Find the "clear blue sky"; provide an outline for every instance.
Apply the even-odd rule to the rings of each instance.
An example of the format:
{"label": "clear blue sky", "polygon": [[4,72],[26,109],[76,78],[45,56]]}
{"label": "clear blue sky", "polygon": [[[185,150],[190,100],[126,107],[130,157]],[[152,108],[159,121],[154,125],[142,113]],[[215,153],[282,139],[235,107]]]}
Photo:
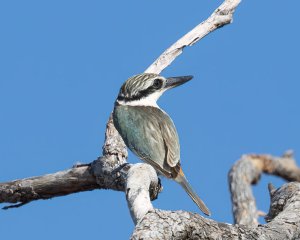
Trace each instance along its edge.
{"label": "clear blue sky", "polygon": [[[142,72],[163,50],[209,15],[222,1],[167,1],[34,1],[0,1],[0,182],[50,173],[69,168],[76,162],[90,162],[100,155],[106,122],[121,84],[130,76]],[[218,221],[232,222],[231,207],[227,181],[228,170],[241,155],[247,153],[267,153],[279,155],[289,148],[300,154],[300,99],[299,58],[300,54],[299,1],[286,2],[266,0],[262,1],[243,1],[235,14],[234,23],[215,32],[191,48],[186,49],[183,55],[162,73],[166,76],[194,75],[193,81],[164,95],[159,103],[172,117],[177,127],[181,141],[182,163],[188,179],[212,211],[212,218]],[[3,239],[87,239],[127,239],[134,228],[128,211],[124,194],[120,192],[97,190],[44,201],[33,202],[21,208],[0,212],[0,231]],[[164,191],[154,203],[156,208],[199,212],[196,206],[178,185],[163,178]],[[278,187],[284,182],[264,175],[262,181],[254,189],[260,210],[267,211],[269,203],[267,184],[270,180]],[[130,154],[129,162],[138,162],[137,158]]]}

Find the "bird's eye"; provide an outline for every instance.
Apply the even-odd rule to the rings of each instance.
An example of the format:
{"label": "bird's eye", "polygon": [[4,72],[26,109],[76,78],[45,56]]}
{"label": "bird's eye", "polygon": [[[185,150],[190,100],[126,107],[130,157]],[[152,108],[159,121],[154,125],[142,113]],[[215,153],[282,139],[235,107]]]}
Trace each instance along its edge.
{"label": "bird's eye", "polygon": [[156,89],[160,89],[161,88],[163,83],[162,80],[158,79],[155,79],[153,83],[153,87]]}

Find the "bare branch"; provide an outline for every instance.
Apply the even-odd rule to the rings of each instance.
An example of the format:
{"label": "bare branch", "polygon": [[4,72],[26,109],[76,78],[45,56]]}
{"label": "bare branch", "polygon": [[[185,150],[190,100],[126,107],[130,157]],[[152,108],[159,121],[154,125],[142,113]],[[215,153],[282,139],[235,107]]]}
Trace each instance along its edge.
{"label": "bare branch", "polygon": [[132,236],[133,240],[142,239],[146,240],[149,239],[213,239],[234,240],[245,239],[249,240],[266,239],[298,239],[299,235],[300,219],[300,183],[288,183],[279,188],[271,199],[270,209],[268,214],[270,223],[253,227],[244,225],[235,225],[224,223],[220,223],[210,219],[207,219],[197,214],[183,211],[164,211],[156,209],[151,211],[138,223]]}
{"label": "bare branch", "polygon": [[92,190],[100,187],[97,183],[95,178],[90,172],[88,167],[79,167],[59,172],[38,177],[34,177],[0,184],[0,204],[5,202],[10,203],[27,203],[34,200],[41,199],[48,199],[54,197],[61,196],[76,192],[83,191]]}
{"label": "bare branch", "polygon": [[[279,176],[289,181],[300,181],[300,170],[297,166],[291,152],[290,151],[285,153],[282,157],[276,157],[269,155],[258,155],[254,154],[244,155],[241,158],[232,168],[229,173],[229,183],[231,194],[233,207],[233,211],[235,223],[240,224],[254,226],[258,225],[258,212],[256,206],[255,199],[252,192],[251,184],[257,183],[262,173],[265,173]],[[274,192],[274,187],[269,185],[269,191]]]}
{"label": "bare branch", "polygon": [[[46,199],[78,192],[96,189],[105,188],[122,191],[124,191],[127,179],[127,172],[132,165],[127,165],[127,149],[122,139],[113,124],[111,115],[106,128],[105,142],[103,148],[103,157],[100,157],[89,166],[80,166],[67,170],[43,176],[19,180],[0,184],[0,202],[19,203],[27,203],[34,200],[41,199]],[[182,51],[185,46],[192,45],[209,33],[222,26],[232,21],[232,15],[240,0],[226,0],[207,20],[203,22],[168,49],[158,60],[149,67],[146,71],[151,72],[160,72],[174,60]],[[146,179],[153,179],[153,175],[150,170],[147,177],[146,171],[143,171]],[[135,220],[141,218],[134,215]]]}
{"label": "bare branch", "polygon": [[90,164],[77,165],[68,170],[42,176],[23,179],[5,183],[0,183],[0,203],[17,203],[19,204],[3,207],[6,209],[22,206],[34,200],[47,199],[55,197],[62,196],[82,191],[87,191],[97,189],[110,189],[120,191],[126,191],[127,200],[133,218],[135,222],[141,219],[149,210],[153,208],[151,201],[157,197],[158,193],[161,189],[160,182],[154,169],[149,164],[139,164],[131,165],[126,162],[127,152],[125,145],[118,133],[113,124],[111,116],[106,129],[105,142],[103,148],[104,156],[99,158]]}
{"label": "bare branch", "polygon": [[[273,174],[288,180],[300,181],[300,171],[296,165],[292,155],[288,152],[282,157],[278,158],[268,155],[245,155],[234,165],[229,174],[229,179],[235,222],[241,225],[234,225],[221,223],[205,218],[197,214],[181,211],[176,212],[159,210],[153,208],[151,201],[156,198],[161,189],[160,182],[155,171],[149,164],[136,164],[132,165],[127,163],[127,149],[122,139],[115,128],[111,115],[106,128],[105,142],[103,148],[103,155],[89,165],[78,165],[68,170],[42,176],[12,181],[13,182],[0,183],[0,203],[19,203],[6,208],[22,206],[33,200],[46,199],[78,192],[99,189],[111,189],[119,191],[125,191],[129,209],[136,226],[132,239],[239,239],[291,239],[299,237],[300,221],[300,183],[289,183],[276,190],[273,186],[269,185],[271,200],[270,210],[265,219],[269,222],[264,225],[258,225],[258,213],[250,185],[258,181],[261,173]],[[159,73],[174,61],[183,51],[186,46],[191,46],[211,32],[227,24],[231,23],[234,12],[241,0],[225,0],[213,13],[209,18],[201,23],[166,50],[145,72]]]}
{"label": "bare branch", "polygon": [[[158,178],[156,172],[153,167],[148,164],[139,163],[132,166],[128,173],[128,177],[126,185],[126,197],[128,204],[129,209],[133,220],[135,224],[141,220],[144,216],[148,212],[153,209],[153,205],[152,205],[150,197],[151,193],[155,192],[155,198],[160,190],[160,186]],[[152,191],[149,190],[152,189]]]}
{"label": "bare branch", "polygon": [[111,189],[121,191],[125,190],[126,175],[129,168],[123,168],[126,164],[127,152],[125,145],[114,126],[111,117],[107,124],[105,139],[103,150],[104,156],[86,166],[79,165],[67,170],[42,176],[12,181],[13,182],[0,183],[0,203],[27,203],[34,200],[43,199],[47,199],[59,196],[62,196],[82,191],[87,191],[97,189]]}
{"label": "bare branch", "polygon": [[203,38],[207,35],[215,30],[224,26],[232,22],[233,20],[233,14],[235,10],[241,1],[242,0],[225,0],[212,14],[209,18],[202,22],[176,42],[164,52],[144,71],[147,73],[154,73],[158,74],[162,71],[174,61],[183,51],[186,46],[191,46]]}
{"label": "bare branch", "polygon": [[6,206],[1,209],[6,210],[13,208],[18,208],[25,205],[29,203],[30,202],[23,202],[21,203],[15,204]]}

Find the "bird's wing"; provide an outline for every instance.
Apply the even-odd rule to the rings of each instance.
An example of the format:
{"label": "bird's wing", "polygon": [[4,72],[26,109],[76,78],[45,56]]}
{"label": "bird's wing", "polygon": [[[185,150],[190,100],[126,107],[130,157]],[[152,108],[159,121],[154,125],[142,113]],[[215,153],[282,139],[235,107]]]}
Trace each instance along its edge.
{"label": "bird's wing", "polygon": [[167,177],[174,177],[177,173],[177,167],[180,157],[180,153],[177,133],[174,125],[170,117],[159,109],[158,108],[137,106],[133,107],[129,106],[117,106],[114,111],[114,122],[116,127],[129,149],[135,153],[139,158],[152,165],[157,170]]}
{"label": "bird's wing", "polygon": [[173,122],[169,116],[165,113],[162,113],[168,116],[164,118],[165,122],[160,122],[160,128],[163,140],[165,147],[166,155],[165,160],[170,167],[176,167],[180,161],[180,148],[179,144],[178,135],[175,127]]}

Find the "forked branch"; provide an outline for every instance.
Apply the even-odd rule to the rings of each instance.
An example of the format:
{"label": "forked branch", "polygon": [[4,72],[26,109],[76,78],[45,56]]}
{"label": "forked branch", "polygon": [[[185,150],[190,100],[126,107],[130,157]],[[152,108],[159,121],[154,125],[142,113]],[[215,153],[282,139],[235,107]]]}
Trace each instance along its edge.
{"label": "forked branch", "polygon": [[[83,191],[104,188],[126,192],[128,204],[133,220],[137,225],[132,238],[137,239],[182,238],[221,239],[256,239],[260,237],[271,239],[291,239],[295,236],[299,236],[300,203],[299,190],[300,185],[296,183],[290,183],[276,190],[270,185],[271,206],[269,213],[266,218],[269,223],[264,225],[257,226],[257,212],[250,185],[257,182],[261,173],[263,172],[280,176],[288,180],[300,180],[299,170],[290,154],[287,154],[280,158],[267,155],[246,155],[234,165],[229,175],[235,221],[248,226],[235,226],[206,219],[197,214],[180,211],[173,212],[154,209],[151,202],[157,195],[161,189],[160,182],[155,172],[151,166],[144,164],[138,164],[132,165],[127,163],[127,152],[125,144],[113,125],[111,117],[106,128],[105,142],[103,148],[103,156],[86,166],[76,166],[70,169],[52,174],[13,181],[0,184],[0,203],[19,203],[19,206],[34,200],[45,199]],[[212,14],[209,18],[201,23],[171,46],[152,64],[144,71],[158,74],[174,61],[183,51],[186,46],[191,46],[213,31],[232,22],[233,14],[241,0],[225,0]]]}
{"label": "forked branch", "polygon": [[[126,147],[122,139],[114,127],[111,117],[107,124],[106,131],[105,142],[103,148],[103,156],[88,166],[76,166],[71,169],[38,177],[28,178],[0,184],[0,203],[26,203],[40,199],[46,199],[78,192],[83,191],[106,188],[116,190],[125,191],[126,181],[129,181],[127,174],[131,166],[127,164],[127,152]],[[181,54],[185,46],[191,46],[211,32],[231,22],[235,10],[241,0],[225,0],[213,13],[209,18],[201,23],[175,43],[160,56],[145,72],[159,73],[165,68],[172,63],[175,58]],[[145,208],[144,211],[131,209],[133,213],[140,213],[132,218],[136,221],[141,218],[140,212],[147,212]],[[133,202],[129,202],[134,198],[128,197],[129,206],[138,206]],[[151,170],[147,179],[153,179]],[[153,195],[157,194],[157,190],[156,193],[150,193]],[[147,205],[150,208],[151,203]],[[156,189],[160,189],[159,185]]]}

